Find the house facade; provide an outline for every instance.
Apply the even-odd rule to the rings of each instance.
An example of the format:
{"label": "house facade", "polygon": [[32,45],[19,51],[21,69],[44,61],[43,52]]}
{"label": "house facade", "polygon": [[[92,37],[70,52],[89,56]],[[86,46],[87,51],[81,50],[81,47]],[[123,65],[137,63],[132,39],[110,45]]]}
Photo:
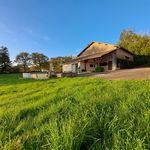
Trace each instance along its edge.
{"label": "house facade", "polygon": [[104,68],[105,71],[111,70],[115,70],[125,68],[127,68],[128,64],[130,64],[133,60],[133,54],[127,50],[121,47],[115,45],[97,42],[92,42],[82,51],[78,54],[76,58],[71,61],[67,63],[63,64],[63,69],[62,67],[63,72],[78,72],[76,73],[85,72],[90,72],[95,71],[95,68],[99,66]]}

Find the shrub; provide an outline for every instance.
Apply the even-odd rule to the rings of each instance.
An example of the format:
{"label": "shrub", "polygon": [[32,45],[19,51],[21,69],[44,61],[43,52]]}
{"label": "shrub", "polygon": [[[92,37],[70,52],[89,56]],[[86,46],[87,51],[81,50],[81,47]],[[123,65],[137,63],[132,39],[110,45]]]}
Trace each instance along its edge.
{"label": "shrub", "polygon": [[104,72],[104,68],[99,66],[95,68],[95,71],[98,72]]}
{"label": "shrub", "polygon": [[134,58],[134,65],[135,67],[138,66],[144,65],[150,63],[150,56],[142,55],[135,55]]}

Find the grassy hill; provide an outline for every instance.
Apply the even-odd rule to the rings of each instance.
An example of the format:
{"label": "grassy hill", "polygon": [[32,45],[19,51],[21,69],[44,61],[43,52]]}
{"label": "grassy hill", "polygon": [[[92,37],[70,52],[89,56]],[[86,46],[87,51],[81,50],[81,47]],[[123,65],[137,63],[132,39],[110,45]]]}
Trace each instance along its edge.
{"label": "grassy hill", "polygon": [[150,119],[150,80],[132,81],[110,81],[97,79],[81,78],[72,78],[54,79],[42,81],[22,79],[19,79],[19,75],[0,75],[0,149],[16,149],[39,150],[43,149],[58,150],[82,150],[86,149],[97,150],[107,150],[134,149],[138,150],[150,148],[148,147],[150,139],[149,135],[150,127],[149,123]]}

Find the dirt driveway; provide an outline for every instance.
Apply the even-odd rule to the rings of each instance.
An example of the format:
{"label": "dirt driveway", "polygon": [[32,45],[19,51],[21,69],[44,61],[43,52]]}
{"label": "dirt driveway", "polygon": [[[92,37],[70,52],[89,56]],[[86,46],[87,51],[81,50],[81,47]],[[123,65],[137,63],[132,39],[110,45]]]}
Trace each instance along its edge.
{"label": "dirt driveway", "polygon": [[128,69],[114,71],[98,74],[92,74],[89,76],[88,77],[100,78],[112,80],[115,80],[128,79],[126,80],[131,79],[150,79],[150,67],[148,68],[144,68]]}

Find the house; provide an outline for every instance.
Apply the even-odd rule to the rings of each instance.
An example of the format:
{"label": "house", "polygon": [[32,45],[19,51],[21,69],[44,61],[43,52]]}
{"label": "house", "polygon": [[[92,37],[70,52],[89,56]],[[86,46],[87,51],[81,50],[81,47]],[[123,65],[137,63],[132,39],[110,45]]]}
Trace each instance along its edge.
{"label": "house", "polygon": [[78,54],[76,58],[71,60],[71,61],[64,64],[63,64],[62,68],[63,72],[79,72],[77,73],[84,72],[91,72],[96,70],[94,69],[98,66],[99,66],[103,67],[105,71],[111,70],[115,70],[123,68],[127,68],[129,64],[133,61],[133,53],[130,52],[122,47],[110,44],[97,42],[92,42],[83,50]]}

